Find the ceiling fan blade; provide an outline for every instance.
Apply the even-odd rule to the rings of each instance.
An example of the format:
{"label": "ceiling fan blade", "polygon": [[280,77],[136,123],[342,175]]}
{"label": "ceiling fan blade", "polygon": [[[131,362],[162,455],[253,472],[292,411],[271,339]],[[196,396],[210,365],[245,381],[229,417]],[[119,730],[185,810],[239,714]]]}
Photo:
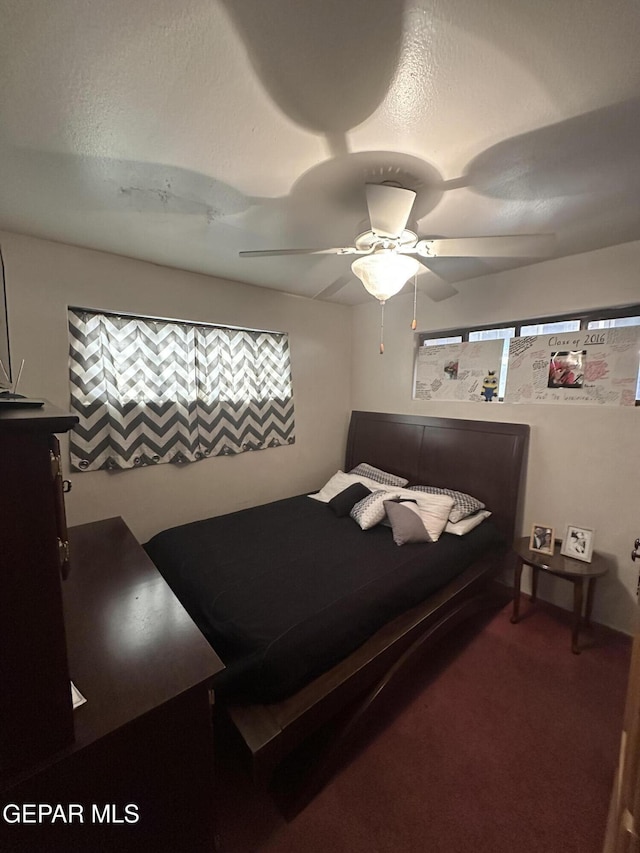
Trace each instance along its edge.
{"label": "ceiling fan blade", "polygon": [[370,251],[361,251],[354,247],[338,247],[340,248],[296,249],[255,250],[253,251],[240,251],[239,256],[244,258],[251,257],[264,257],[277,256],[327,254],[347,255],[354,254],[366,254]]}
{"label": "ceiling fan blade", "polygon": [[419,290],[425,293],[433,302],[439,302],[456,295],[459,291],[444,279],[429,269],[425,269],[425,274],[418,274],[417,284]]}
{"label": "ceiling fan blade", "polygon": [[332,283],[317,293],[311,298],[316,299],[326,299],[334,295],[341,290],[352,281],[352,278],[348,276],[341,276]]}
{"label": "ceiling fan blade", "polygon": [[386,184],[369,184],[365,185],[366,197],[371,229],[383,237],[396,238],[400,236],[405,228],[417,194],[414,191]]}
{"label": "ceiling fan blade", "polygon": [[425,257],[544,257],[550,255],[555,245],[555,234],[538,234],[536,235],[512,235],[481,237],[422,239],[416,244],[415,251]]}

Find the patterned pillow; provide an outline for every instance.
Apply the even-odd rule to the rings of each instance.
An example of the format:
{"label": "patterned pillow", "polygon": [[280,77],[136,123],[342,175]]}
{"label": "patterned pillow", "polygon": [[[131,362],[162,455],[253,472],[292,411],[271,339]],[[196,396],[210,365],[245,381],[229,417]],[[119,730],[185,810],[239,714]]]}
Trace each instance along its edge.
{"label": "patterned pillow", "polygon": [[450,523],[456,523],[469,516],[485,508],[485,504],[472,496],[461,492],[448,489],[435,487],[418,485],[409,487],[409,491],[415,491],[451,496],[454,500],[454,504],[449,516]]}
{"label": "patterned pillow", "polygon": [[384,505],[384,501],[389,499],[392,493],[384,490],[379,490],[372,493],[355,504],[351,510],[350,515],[363,530],[367,530],[378,524],[384,519],[386,514]]}
{"label": "patterned pillow", "polygon": [[407,485],[408,480],[399,476],[389,473],[370,465],[366,463],[360,463],[348,473],[363,476],[382,484],[394,487],[403,487]]}

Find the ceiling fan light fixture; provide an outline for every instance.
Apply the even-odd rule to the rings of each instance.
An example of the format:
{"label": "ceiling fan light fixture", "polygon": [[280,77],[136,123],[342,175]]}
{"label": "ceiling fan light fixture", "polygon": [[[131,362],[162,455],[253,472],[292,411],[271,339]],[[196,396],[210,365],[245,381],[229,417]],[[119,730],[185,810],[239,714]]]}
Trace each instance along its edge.
{"label": "ceiling fan light fixture", "polygon": [[383,250],[359,258],[352,263],[351,268],[353,272],[362,282],[366,290],[377,299],[382,302],[398,293],[410,278],[415,275],[420,267],[419,261],[409,256],[397,253],[391,250]]}

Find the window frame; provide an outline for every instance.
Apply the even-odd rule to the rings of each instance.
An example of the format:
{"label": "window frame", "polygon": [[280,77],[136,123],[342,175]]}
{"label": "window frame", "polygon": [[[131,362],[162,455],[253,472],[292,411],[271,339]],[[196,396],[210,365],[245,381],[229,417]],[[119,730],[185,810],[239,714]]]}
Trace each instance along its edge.
{"label": "window frame", "polygon": [[[531,317],[519,320],[507,320],[497,323],[478,324],[474,326],[469,326],[436,330],[425,332],[416,332],[416,339],[415,356],[426,340],[448,337],[461,336],[463,342],[469,342],[469,335],[474,332],[515,327],[515,337],[521,336],[520,330],[523,326],[544,324],[574,320],[580,320],[579,331],[588,331],[588,323],[603,320],[621,319],[640,315],[640,303],[633,303],[628,305],[598,309],[583,310],[547,316]],[[640,400],[636,399],[636,406],[640,406]],[[499,396],[498,401],[503,402],[504,398]]]}

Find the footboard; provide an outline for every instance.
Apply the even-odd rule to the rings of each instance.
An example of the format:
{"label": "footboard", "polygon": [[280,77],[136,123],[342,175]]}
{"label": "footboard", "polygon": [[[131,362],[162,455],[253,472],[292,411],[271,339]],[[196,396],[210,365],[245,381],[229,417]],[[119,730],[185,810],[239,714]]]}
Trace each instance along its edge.
{"label": "footboard", "polygon": [[361,716],[406,663],[415,656],[434,646],[464,621],[491,603],[492,582],[503,571],[508,555],[505,548],[495,550],[468,568],[454,580],[424,602],[385,625],[362,645],[337,665],[308,684],[295,694],[280,702],[267,705],[228,705],[225,710],[245,745],[253,777],[257,780],[266,780],[277,766],[294,750],[319,728],[354,703],[358,703],[352,722]]}

